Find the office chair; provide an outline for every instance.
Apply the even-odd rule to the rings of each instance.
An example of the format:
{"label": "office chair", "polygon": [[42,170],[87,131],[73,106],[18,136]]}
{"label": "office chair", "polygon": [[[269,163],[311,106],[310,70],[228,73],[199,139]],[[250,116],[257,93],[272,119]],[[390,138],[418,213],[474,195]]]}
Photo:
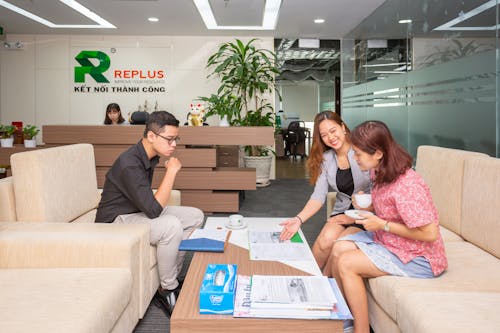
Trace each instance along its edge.
{"label": "office chair", "polygon": [[[294,159],[298,155],[304,158],[305,154],[305,140],[306,136],[305,131],[305,123],[302,121],[292,121],[289,125],[286,133],[284,138],[286,143],[285,155],[293,155]],[[301,148],[301,152],[299,149],[297,148]]]}

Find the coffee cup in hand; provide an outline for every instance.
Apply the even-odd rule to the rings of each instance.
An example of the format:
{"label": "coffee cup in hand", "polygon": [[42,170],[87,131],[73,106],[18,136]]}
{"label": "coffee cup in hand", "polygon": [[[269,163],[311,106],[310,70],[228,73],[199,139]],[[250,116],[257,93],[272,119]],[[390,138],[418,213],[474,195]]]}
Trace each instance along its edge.
{"label": "coffee cup in hand", "polygon": [[355,194],[354,196],[356,203],[356,205],[360,207],[361,208],[369,208],[372,203],[372,199],[371,194]]}
{"label": "coffee cup in hand", "polygon": [[229,216],[229,222],[230,226],[235,227],[240,227],[243,223],[243,216],[238,214],[234,214]]}

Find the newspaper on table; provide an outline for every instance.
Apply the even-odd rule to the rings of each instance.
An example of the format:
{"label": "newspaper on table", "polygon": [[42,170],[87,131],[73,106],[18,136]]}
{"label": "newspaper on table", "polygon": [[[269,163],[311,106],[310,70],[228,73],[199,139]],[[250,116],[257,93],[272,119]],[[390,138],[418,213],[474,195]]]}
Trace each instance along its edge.
{"label": "newspaper on table", "polygon": [[243,275],[238,275],[237,286],[235,297],[234,310],[233,316],[238,317],[274,318],[307,319],[328,319],[339,320],[352,319],[352,316],[341,294],[335,279],[328,279],[330,287],[334,294],[337,301],[330,310],[317,310],[309,308],[307,309],[256,307],[252,306],[251,297],[251,293],[253,288],[251,276]]}
{"label": "newspaper on table", "polygon": [[284,276],[254,275],[252,278],[251,303],[252,307],[267,308],[309,309],[310,310],[331,310],[337,301],[326,276]]}
{"label": "newspaper on table", "polygon": [[310,251],[307,245],[297,232],[290,240],[282,241],[280,239],[280,231],[249,231],[248,235],[249,241],[249,251],[251,260],[257,260],[280,261],[284,260],[299,261],[308,260],[310,257]]}

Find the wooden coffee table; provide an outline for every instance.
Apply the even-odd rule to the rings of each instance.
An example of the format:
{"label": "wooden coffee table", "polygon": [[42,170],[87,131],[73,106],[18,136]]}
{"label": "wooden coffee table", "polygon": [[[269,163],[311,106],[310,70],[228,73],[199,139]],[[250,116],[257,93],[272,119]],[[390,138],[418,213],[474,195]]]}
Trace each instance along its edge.
{"label": "wooden coffee table", "polygon": [[[314,261],[309,263],[311,267],[315,266],[317,270],[309,268],[305,270],[301,270],[284,263],[273,261],[250,261],[248,249],[234,244],[230,241],[224,253],[218,253],[198,252],[194,254],[181,292],[170,321],[170,332],[175,333],[184,332],[188,333],[197,332],[281,332],[285,331],[294,332],[343,332],[343,322],[339,320],[315,320],[281,319],[243,318],[234,318],[230,315],[199,315],[199,290],[206,268],[208,264],[238,264],[238,274],[251,275],[255,274],[272,275],[313,275],[309,271],[321,272]],[[255,226],[259,229],[277,226],[283,219],[271,218],[248,218],[247,221],[250,229]],[[221,227],[228,218],[216,218],[208,217],[205,228]],[[241,244],[241,237],[247,230],[232,231],[233,242]]]}

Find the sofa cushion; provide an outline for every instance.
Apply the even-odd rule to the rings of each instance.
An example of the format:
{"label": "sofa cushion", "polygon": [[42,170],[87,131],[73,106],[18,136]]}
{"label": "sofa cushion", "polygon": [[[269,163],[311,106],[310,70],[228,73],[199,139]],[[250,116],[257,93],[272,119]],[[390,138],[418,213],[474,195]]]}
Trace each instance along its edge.
{"label": "sofa cushion", "polygon": [[[133,271],[134,279],[137,279],[134,289],[137,293],[139,311],[142,318],[151,300],[151,270],[149,269],[150,257],[149,225],[143,224],[76,223],[39,223],[13,222],[0,224],[0,268],[29,267],[60,267],[64,266],[93,267],[99,266],[110,267],[139,265],[137,270]],[[130,252],[124,251],[120,248],[131,242],[135,243],[139,239],[138,248],[134,245]],[[100,255],[94,255],[95,251],[99,251]],[[50,255],[46,253],[54,253],[57,255]],[[85,247],[85,251],[80,250]]]}
{"label": "sofa cushion", "polygon": [[486,157],[487,155],[480,153],[466,151],[432,146],[419,146],[417,151],[416,170],[423,178],[429,187],[435,204],[439,214],[440,224],[457,234],[461,235],[462,190],[464,162],[466,158],[475,157]]}
{"label": "sofa cushion", "polygon": [[498,332],[500,328],[500,317],[498,314],[498,306],[500,303],[500,293],[464,292],[437,292],[410,293],[404,296],[400,301],[400,305],[398,311],[398,323],[402,332],[415,333],[435,333],[450,332],[459,333],[482,332]]}
{"label": "sofa cushion", "polygon": [[13,179],[17,218],[21,221],[35,221],[68,222],[82,215],[95,208],[98,204],[97,185],[93,147],[89,144],[77,144],[11,154],[11,167]]}
{"label": "sofa cushion", "polygon": [[94,209],[78,217],[71,222],[73,223],[94,223],[97,211],[97,209]]}
{"label": "sofa cushion", "polygon": [[116,268],[59,268],[55,269],[0,269],[0,331],[25,333],[38,332],[86,332],[110,332],[130,301],[132,286],[132,278],[129,270]]}
{"label": "sofa cushion", "polygon": [[0,222],[16,221],[15,202],[13,184],[13,180],[11,176],[6,178],[0,179]]}
{"label": "sofa cushion", "polygon": [[445,242],[445,248],[449,266],[447,270],[441,276],[431,279],[422,279],[391,276],[386,276],[370,279],[368,281],[368,287],[372,295],[375,300],[393,320],[398,321],[397,314],[400,301],[408,294],[415,292],[431,291],[450,292],[455,291],[500,292],[500,262],[493,256],[470,243],[466,242]]}
{"label": "sofa cushion", "polygon": [[444,242],[457,241],[464,241],[464,239],[455,233],[442,226],[440,226],[440,232]]}
{"label": "sofa cushion", "polygon": [[462,214],[462,237],[472,243],[500,258],[500,242],[499,238],[500,226],[500,219],[498,215],[498,211],[500,200],[500,159],[487,157],[489,158],[478,158],[465,161],[464,172],[464,188]]}

